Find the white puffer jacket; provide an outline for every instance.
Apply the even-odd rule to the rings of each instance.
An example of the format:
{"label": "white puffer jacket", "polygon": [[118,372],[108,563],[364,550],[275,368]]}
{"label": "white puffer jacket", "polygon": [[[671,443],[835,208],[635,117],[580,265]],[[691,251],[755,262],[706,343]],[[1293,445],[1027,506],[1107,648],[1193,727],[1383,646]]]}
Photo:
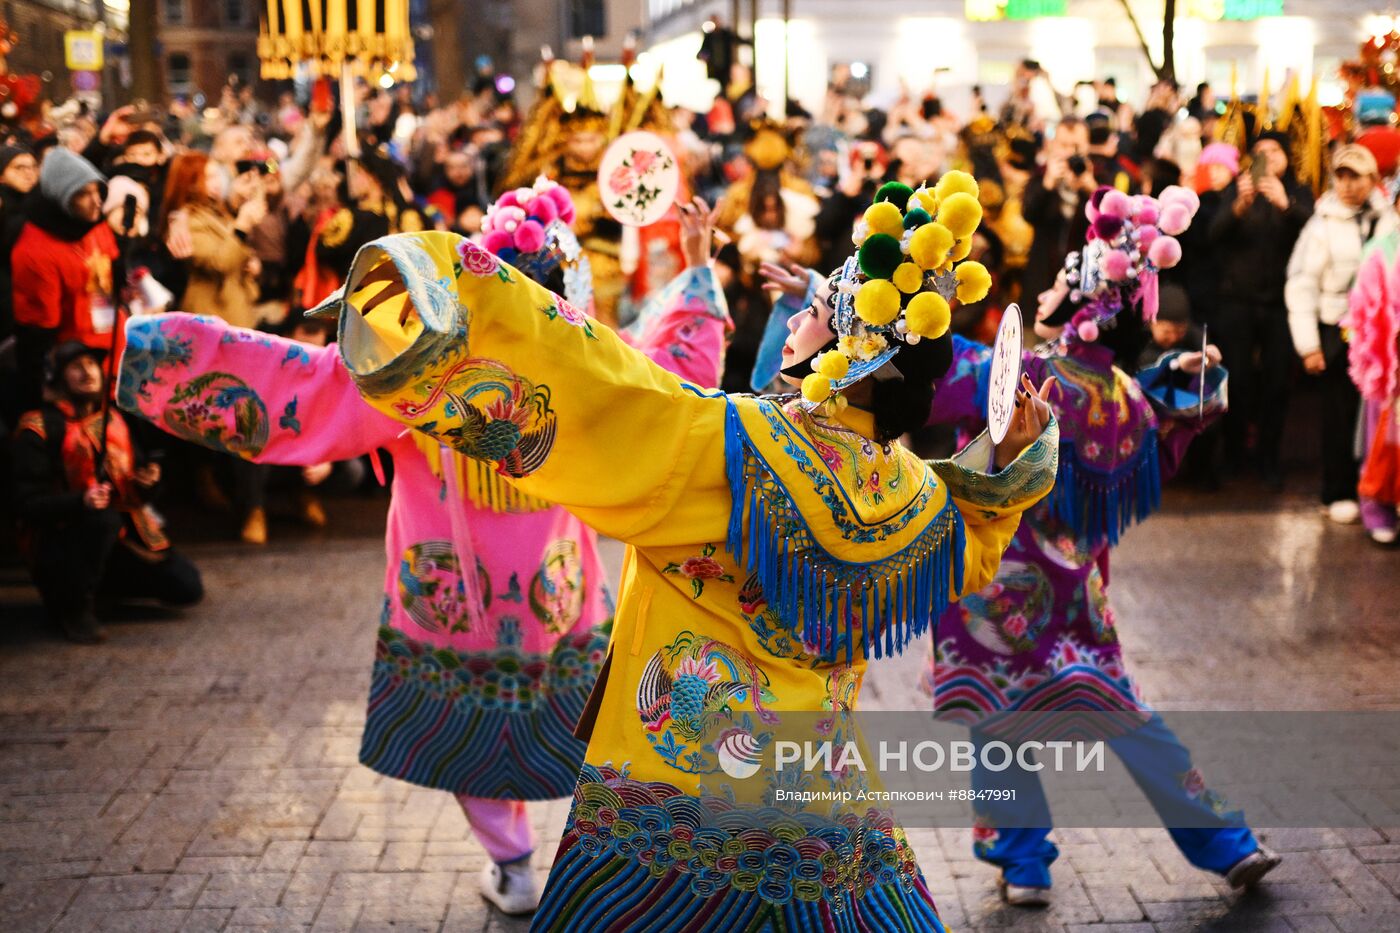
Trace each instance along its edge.
{"label": "white puffer jacket", "polygon": [[1354,282],[1362,258],[1365,232],[1369,231],[1371,237],[1383,236],[1400,228],[1400,218],[1378,186],[1365,208],[1357,209],[1345,206],[1334,192],[1328,191],[1317,203],[1315,211],[1299,235],[1288,266],[1285,296],[1290,329],[1296,352],[1302,357],[1320,349],[1319,324],[1339,325],[1348,310],[1348,294]]}

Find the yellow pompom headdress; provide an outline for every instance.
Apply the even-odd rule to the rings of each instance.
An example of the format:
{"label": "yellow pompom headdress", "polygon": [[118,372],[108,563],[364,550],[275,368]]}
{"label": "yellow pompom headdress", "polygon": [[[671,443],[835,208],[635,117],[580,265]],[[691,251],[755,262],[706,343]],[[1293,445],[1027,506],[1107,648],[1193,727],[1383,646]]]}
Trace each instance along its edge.
{"label": "yellow pompom headdress", "polygon": [[982,218],[976,179],[963,171],[946,173],[932,189],[922,186],[917,191],[897,181],[885,184],[852,232],[856,251],[832,277],[833,328],[837,336],[835,348],[813,358],[813,373],[803,380],[802,395],[810,405],[822,404],[839,391],[883,369],[904,346],[944,338],[950,329],[952,302],[972,303],[984,299],[991,286],[991,275],[981,263],[968,260],[973,236]]}

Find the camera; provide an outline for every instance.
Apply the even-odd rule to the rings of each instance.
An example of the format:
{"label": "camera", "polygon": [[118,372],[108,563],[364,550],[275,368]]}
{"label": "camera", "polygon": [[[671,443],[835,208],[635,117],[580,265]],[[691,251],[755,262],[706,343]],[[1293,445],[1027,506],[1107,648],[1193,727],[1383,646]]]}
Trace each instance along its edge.
{"label": "camera", "polygon": [[1068,166],[1071,173],[1076,176],[1081,175],[1087,170],[1088,166],[1086,159],[1082,156],[1077,154],[1072,156],[1068,159]]}

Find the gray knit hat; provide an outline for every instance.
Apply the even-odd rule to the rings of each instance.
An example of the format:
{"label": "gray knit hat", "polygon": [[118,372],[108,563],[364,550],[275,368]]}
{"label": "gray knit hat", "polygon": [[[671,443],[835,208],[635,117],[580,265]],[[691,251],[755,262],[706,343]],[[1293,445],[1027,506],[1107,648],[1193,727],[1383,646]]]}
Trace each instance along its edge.
{"label": "gray knit hat", "polygon": [[46,153],[41,166],[39,184],[42,195],[60,205],[65,212],[69,211],[71,200],[82,188],[93,182],[105,183],[106,179],[92,164],[81,156],[60,145],[52,148]]}

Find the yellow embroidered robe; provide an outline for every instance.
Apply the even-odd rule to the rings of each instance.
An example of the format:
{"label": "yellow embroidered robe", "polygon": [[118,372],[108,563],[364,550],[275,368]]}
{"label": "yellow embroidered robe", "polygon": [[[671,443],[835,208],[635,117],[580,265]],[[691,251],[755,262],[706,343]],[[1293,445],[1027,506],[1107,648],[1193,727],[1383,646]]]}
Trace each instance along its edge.
{"label": "yellow embroidered robe", "polygon": [[570,821],[534,928],[585,930],[735,929],[784,922],[791,929],[845,929],[853,919],[877,929],[942,929],[904,834],[884,812],[865,806],[819,804],[784,813],[770,805],[777,775],[761,762],[785,714],[851,710],[869,659],[903,650],[953,597],[989,584],[1023,511],[1047,493],[1054,480],[1057,436],[1054,424],[1010,466],[992,476],[966,466],[989,459],[985,437],[954,461],[927,464],[899,445],[878,444],[869,413],[809,414],[795,403],[706,392],[681,382],[540,286],[458,236],[430,233],[385,238],[361,250],[340,299],[323,310],[340,313],[339,342],[347,367],[370,405],[499,470],[525,494],[564,505],[597,530],[628,543],[608,667]]}

